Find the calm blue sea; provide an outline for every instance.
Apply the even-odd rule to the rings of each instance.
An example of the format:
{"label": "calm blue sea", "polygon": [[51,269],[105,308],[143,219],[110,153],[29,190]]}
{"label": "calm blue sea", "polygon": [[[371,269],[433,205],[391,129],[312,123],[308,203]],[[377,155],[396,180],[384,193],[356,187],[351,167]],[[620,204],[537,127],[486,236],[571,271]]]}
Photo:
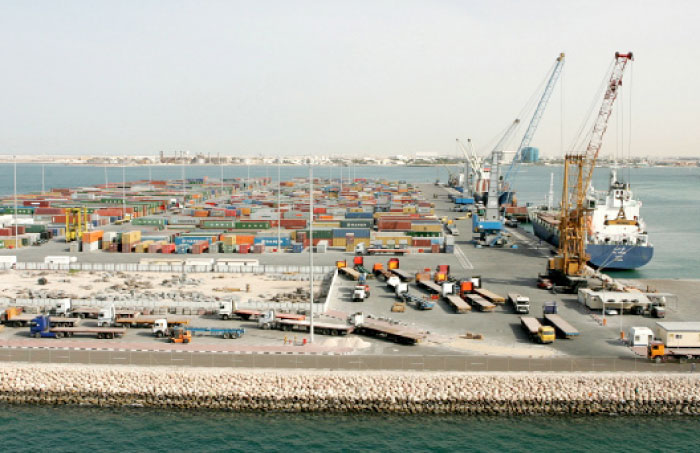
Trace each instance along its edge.
{"label": "calm blue sea", "polygon": [[286,451],[309,452],[451,452],[462,451],[495,452],[527,451],[534,452],[610,452],[625,451],[648,452],[694,452],[700,440],[700,422],[697,418],[623,417],[588,418],[558,417],[498,417],[379,416],[373,415],[351,416],[272,414],[245,414],[197,412],[71,408],[0,407],[3,452],[44,452],[112,451],[135,452],[269,452]]}

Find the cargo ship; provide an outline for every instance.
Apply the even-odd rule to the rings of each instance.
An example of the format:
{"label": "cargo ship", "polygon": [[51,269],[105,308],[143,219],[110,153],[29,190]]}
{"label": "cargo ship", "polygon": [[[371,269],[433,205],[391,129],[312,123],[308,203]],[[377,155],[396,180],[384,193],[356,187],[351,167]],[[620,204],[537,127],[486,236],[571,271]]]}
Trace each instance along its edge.
{"label": "cargo ship", "polygon": [[[592,213],[587,219],[587,238],[586,251],[590,257],[589,264],[599,269],[622,270],[636,269],[645,265],[652,259],[654,249],[649,240],[645,224],[640,215],[641,201],[634,198],[629,183],[620,181],[617,176],[617,171],[614,167],[611,171],[609,188],[607,192],[595,194],[592,200]],[[558,246],[559,238],[559,211],[539,207],[529,213],[535,235],[553,245]]]}

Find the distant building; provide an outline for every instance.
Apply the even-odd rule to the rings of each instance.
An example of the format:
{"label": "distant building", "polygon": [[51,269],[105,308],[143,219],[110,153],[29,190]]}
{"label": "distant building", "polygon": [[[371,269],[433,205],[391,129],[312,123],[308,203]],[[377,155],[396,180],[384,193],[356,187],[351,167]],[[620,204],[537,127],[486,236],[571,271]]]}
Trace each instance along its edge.
{"label": "distant building", "polygon": [[537,163],[539,160],[539,149],[535,147],[524,147],[521,151],[521,162],[528,163]]}

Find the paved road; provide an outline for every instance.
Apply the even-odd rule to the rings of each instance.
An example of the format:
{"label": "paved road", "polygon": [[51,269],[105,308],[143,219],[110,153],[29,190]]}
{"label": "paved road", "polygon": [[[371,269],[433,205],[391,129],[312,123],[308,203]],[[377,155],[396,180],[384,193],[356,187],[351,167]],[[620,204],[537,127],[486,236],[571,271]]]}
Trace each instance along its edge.
{"label": "paved road", "polygon": [[162,351],[155,352],[58,349],[41,349],[0,347],[0,362],[64,363],[85,364],[150,366],[180,366],[205,367],[313,369],[336,370],[382,370],[483,372],[487,371],[538,372],[692,372],[692,364],[667,363],[655,364],[644,359],[624,358],[564,358],[540,359],[454,355],[436,356],[408,355],[395,356],[279,354],[245,354]]}

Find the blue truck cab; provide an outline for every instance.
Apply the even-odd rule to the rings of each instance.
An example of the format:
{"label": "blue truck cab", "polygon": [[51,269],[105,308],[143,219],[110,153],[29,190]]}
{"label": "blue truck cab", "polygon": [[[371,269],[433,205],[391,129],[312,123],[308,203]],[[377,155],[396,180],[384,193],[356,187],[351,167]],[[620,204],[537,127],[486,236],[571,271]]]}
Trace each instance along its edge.
{"label": "blue truck cab", "polygon": [[30,336],[37,338],[57,338],[56,333],[50,331],[50,323],[48,315],[40,315],[33,319],[30,324]]}

